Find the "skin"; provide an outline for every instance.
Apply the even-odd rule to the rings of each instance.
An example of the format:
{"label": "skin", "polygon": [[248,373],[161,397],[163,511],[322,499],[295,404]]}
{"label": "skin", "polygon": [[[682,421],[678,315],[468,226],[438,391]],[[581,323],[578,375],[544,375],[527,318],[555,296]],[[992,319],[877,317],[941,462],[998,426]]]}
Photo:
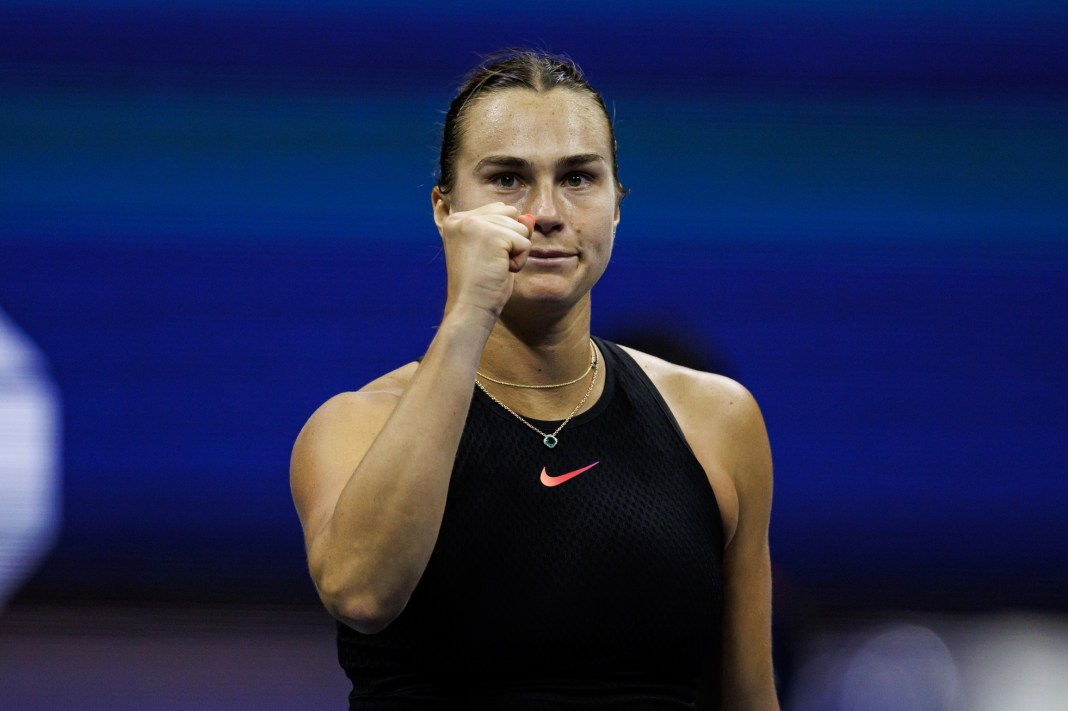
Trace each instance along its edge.
{"label": "skin", "polygon": [[[440,528],[451,470],[470,403],[476,370],[504,381],[541,384],[567,381],[584,372],[589,362],[590,292],[608,264],[620,215],[607,120],[590,96],[573,90],[504,89],[480,98],[468,107],[452,190],[432,192],[433,215],[443,242],[447,273],[447,296],[442,322],[421,362],[407,364],[354,391],[332,397],[311,416],[296,439],[291,458],[291,487],[304,532],[311,574],[326,608],[341,621],[366,634],[380,631],[401,613],[427,564]],[[719,503],[726,533],[723,709],[762,711],[778,709],[771,664],[771,577],[767,535],[772,493],[772,467],[767,435],[757,403],[744,387],[724,377],[693,371],[630,349],[669,405],[706,473]],[[583,380],[571,386],[550,390],[525,390],[486,385],[513,410],[540,420],[561,420],[569,414],[590,383]],[[583,409],[591,407],[603,391],[600,380]]]}

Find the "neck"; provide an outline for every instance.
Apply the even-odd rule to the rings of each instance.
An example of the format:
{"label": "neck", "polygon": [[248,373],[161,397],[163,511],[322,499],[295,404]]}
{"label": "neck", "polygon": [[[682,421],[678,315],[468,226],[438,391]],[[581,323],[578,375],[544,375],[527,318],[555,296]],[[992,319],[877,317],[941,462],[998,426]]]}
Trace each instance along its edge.
{"label": "neck", "polygon": [[589,309],[575,309],[566,317],[550,324],[542,323],[533,325],[527,320],[509,318],[503,315],[494,328],[484,349],[478,370],[501,380],[532,385],[550,384],[568,380],[580,374],[588,367],[590,359],[590,332]]}

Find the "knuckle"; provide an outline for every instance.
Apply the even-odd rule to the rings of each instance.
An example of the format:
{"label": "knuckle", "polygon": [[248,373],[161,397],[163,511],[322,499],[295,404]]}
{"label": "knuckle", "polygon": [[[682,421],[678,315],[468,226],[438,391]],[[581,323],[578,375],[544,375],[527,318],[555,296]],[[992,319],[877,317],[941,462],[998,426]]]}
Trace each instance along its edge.
{"label": "knuckle", "polygon": [[470,216],[465,213],[452,213],[444,220],[444,228],[453,232],[461,232],[466,229],[467,226],[470,221]]}

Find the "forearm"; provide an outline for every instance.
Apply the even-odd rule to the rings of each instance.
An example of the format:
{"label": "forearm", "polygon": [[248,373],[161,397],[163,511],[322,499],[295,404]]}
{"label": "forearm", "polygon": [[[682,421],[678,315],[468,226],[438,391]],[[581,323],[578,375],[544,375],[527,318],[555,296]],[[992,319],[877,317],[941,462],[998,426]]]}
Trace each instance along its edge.
{"label": "forearm", "polygon": [[424,570],[437,539],[455,457],[470,404],[475,371],[492,324],[482,314],[453,310],[445,319],[400,400],[342,490],[332,515],[309,547],[309,560],[321,597],[332,612],[358,629],[377,631],[400,613]]}

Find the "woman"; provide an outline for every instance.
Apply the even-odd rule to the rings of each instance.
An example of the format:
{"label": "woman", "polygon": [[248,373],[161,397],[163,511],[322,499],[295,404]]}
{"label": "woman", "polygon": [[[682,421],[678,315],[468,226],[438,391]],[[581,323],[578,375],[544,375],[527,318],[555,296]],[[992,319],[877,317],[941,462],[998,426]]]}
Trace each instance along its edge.
{"label": "woman", "polygon": [[543,52],[513,51],[492,57],[473,71],[451,105],[444,128],[439,179],[431,194],[434,219],[443,240],[448,284],[443,319],[424,356],[354,391],[332,397],[313,414],[295,440],[290,482],[304,531],[311,574],[325,607],[338,619],[339,661],[353,682],[351,709],[421,708],[449,702],[471,708],[687,708],[778,709],[771,665],[768,529],[771,497],[771,458],[761,414],[749,392],[729,379],[688,369],[590,337],[591,291],[609,261],[624,191],[618,180],[614,132],[603,101],[572,62]]}

